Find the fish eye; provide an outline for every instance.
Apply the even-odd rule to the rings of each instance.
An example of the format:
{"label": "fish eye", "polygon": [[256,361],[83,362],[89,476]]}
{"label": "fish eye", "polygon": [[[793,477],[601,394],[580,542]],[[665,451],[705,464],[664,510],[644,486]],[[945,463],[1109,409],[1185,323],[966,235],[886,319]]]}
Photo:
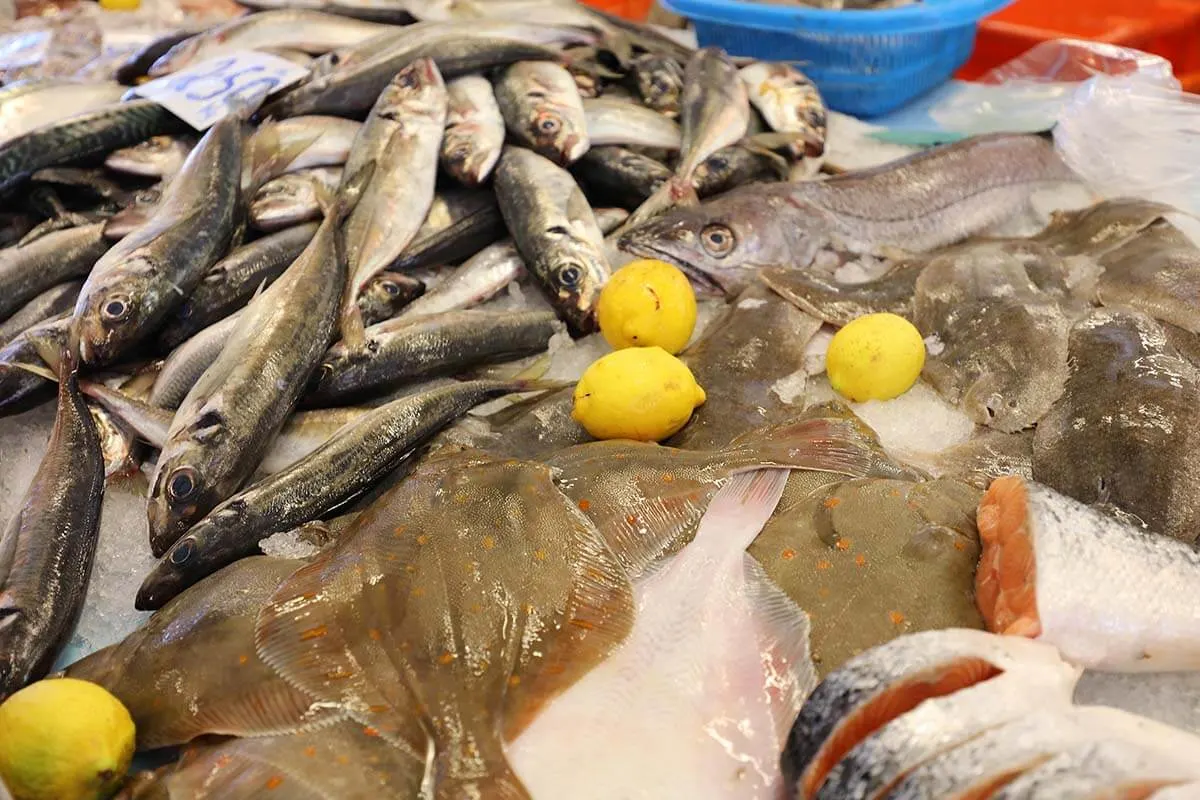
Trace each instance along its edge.
{"label": "fish eye", "polygon": [[170,558],[170,562],[176,565],[180,565],[187,561],[194,549],[193,540],[190,538],[184,538],[172,551]]}
{"label": "fish eye", "polygon": [[582,271],[577,265],[571,264],[567,264],[559,268],[557,275],[559,283],[564,287],[570,289],[577,286],[582,276]]}
{"label": "fish eye", "polygon": [[400,288],[394,281],[385,281],[382,285],[385,293],[394,297],[400,295]]}
{"label": "fish eye", "polygon": [[105,321],[114,322],[120,322],[127,318],[131,310],[131,304],[128,297],[123,294],[115,294],[109,296],[104,302],[101,308],[101,316]]}
{"label": "fish eye", "polygon": [[724,225],[717,223],[713,223],[704,227],[700,234],[700,240],[705,250],[713,257],[722,258],[728,255],[734,248],[736,244],[736,238],[731,229]]}
{"label": "fish eye", "polygon": [[323,363],[319,369],[317,380],[318,383],[323,383],[331,379],[334,373],[334,366],[328,363]]}
{"label": "fish eye", "polygon": [[183,466],[172,471],[168,477],[167,492],[171,499],[178,501],[184,501],[193,494],[197,487],[197,476],[194,468]]}
{"label": "fish eye", "polygon": [[561,128],[561,122],[557,117],[550,115],[544,115],[537,121],[536,126],[539,132],[552,135],[558,132]]}

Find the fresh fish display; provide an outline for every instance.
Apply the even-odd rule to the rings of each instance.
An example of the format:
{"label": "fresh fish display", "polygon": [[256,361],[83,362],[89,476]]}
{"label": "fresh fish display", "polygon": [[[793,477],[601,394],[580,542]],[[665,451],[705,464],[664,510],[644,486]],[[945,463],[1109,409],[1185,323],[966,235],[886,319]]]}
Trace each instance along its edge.
{"label": "fresh fish display", "polygon": [[584,108],[573,78],[564,67],[549,61],[520,61],[507,68],[495,83],[496,98],[510,134],[517,141],[550,160],[561,165],[568,165],[578,160],[589,148],[589,132]]}
{"label": "fresh fish display", "polygon": [[620,146],[594,146],[573,166],[573,173],[590,197],[597,197],[624,207],[635,208],[641,204],[672,176],[672,171],[660,162],[641,153]]}
{"label": "fresh fish display", "polygon": [[356,302],[371,278],[390,266],[411,242],[433,201],[440,143],[445,126],[447,95],[442,79],[431,59],[420,59],[398,73],[379,98],[355,142],[354,157],[348,161],[342,187],[371,164],[375,165],[343,230],[345,252],[350,271],[341,314],[341,335],[350,347],[362,346],[364,324]]}
{"label": "fresh fish display", "polygon": [[469,186],[477,186],[488,178],[500,156],[505,137],[505,125],[490,82],[483,77],[470,75],[453,80],[447,85],[448,105],[445,134],[441,146],[441,163],[444,169],[462,183]]}
{"label": "fresh fish display", "polygon": [[1196,399],[1200,397],[1200,371],[1175,351],[1157,322],[1134,310],[1098,309],[1076,323],[1070,332],[1069,372],[1063,396],[1038,424],[1033,437],[1032,479],[1082,502],[1110,506],[1135,517],[1152,530],[1193,544],[1200,535],[1200,506],[1195,502],[1200,470],[1192,465],[1190,435],[1200,431]]}
{"label": "fresh fish display", "polygon": [[220,504],[169,549],[156,569],[147,576],[136,598],[137,608],[156,609],[197,580],[238,559],[255,553],[260,540],[317,517],[349,500],[390,471],[441,428],[481,402],[528,387],[523,382],[477,381],[461,383],[407,396],[375,408],[345,426],[314,451],[284,469],[264,479]]}
{"label": "fresh fish display", "polygon": [[60,122],[69,117],[86,112],[96,111],[117,102],[125,92],[125,88],[115,83],[101,83],[67,80],[26,80],[6,85],[0,92],[0,144],[44,126]]}
{"label": "fresh fish display", "polygon": [[6,320],[24,305],[45,291],[63,282],[86,277],[111,244],[103,238],[103,222],[90,225],[51,232],[26,244],[0,250],[0,320]]}
{"label": "fresh fish display", "polygon": [[979,507],[978,520],[983,552],[976,578],[976,599],[990,630],[1034,638],[1055,645],[1067,659],[1090,668],[1118,671],[1161,671],[1195,669],[1200,657],[1195,618],[1184,600],[1200,578],[1200,556],[1192,546],[1115,518],[1042,485],[1013,476],[996,479]]}
{"label": "fresh fish display", "polygon": [[639,95],[644,105],[669,117],[678,117],[684,82],[684,71],[676,59],[667,55],[648,53],[631,60],[629,67],[629,72]]}
{"label": "fresh fish display", "polygon": [[82,286],[81,281],[68,281],[49,288],[26,303],[0,324],[0,347],[4,346],[28,329],[71,310]]}
{"label": "fresh fish display", "polygon": [[198,139],[191,135],[184,134],[176,136],[155,136],[132,146],[113,151],[105,159],[105,166],[111,170],[141,177],[160,178],[169,178],[179,172]]}
{"label": "fresh fish display", "polygon": [[263,184],[250,202],[249,211],[249,220],[256,229],[266,232],[272,232],[322,218],[319,196],[323,193],[333,194],[341,183],[343,170],[334,166],[308,169],[286,174],[269,180]]}
{"label": "fresh fish display", "polygon": [[795,156],[820,157],[824,152],[827,122],[825,105],[817,88],[810,79],[790,64],[782,63],[758,62],[741,69],[739,73],[746,86],[749,101],[774,131],[796,135]]}
{"label": "fresh fish display", "polygon": [[682,134],[678,124],[659,113],[633,102],[617,99],[597,98],[582,101],[588,136],[592,146],[618,145],[644,147],[675,151],[681,147]]}
{"label": "fresh fish display", "polygon": [[517,312],[459,311],[412,319],[395,319],[367,328],[363,345],[356,347],[339,342],[326,353],[308,391],[305,402],[314,405],[325,405],[373,394],[419,378],[447,374],[488,361],[510,360],[544,351],[558,326],[553,313],[539,311]]}
{"label": "fresh fish display", "polygon": [[1200,248],[1164,219],[1143,231],[1122,246],[1107,253],[1098,260],[1101,270],[1095,289],[1095,297],[1102,305],[1129,307],[1193,333],[1200,333]]}
{"label": "fresh fish display", "polygon": [[1049,143],[1038,136],[1001,134],[975,137],[868,170],[826,180],[747,187],[727,193],[696,208],[681,208],[626,232],[621,247],[640,256],[662,258],[676,264],[700,282],[736,294],[762,267],[783,266],[805,269],[816,263],[823,252],[879,255],[891,248],[922,252],[962,240],[1016,214],[1036,188],[1076,180]]}
{"label": "fresh fish display", "polygon": [[7,522],[0,539],[0,692],[0,698],[8,696],[48,673],[60,647],[64,646],[82,609],[96,547],[104,480],[104,466],[96,431],[76,384],[74,357],[67,351],[61,361],[58,409],[53,431],[41,463],[15,516]]}
{"label": "fresh fish display", "polygon": [[547,159],[527,150],[510,147],[505,150],[496,172],[495,187],[505,221],[528,269],[541,285],[549,299],[575,333],[586,333],[596,330],[594,314],[600,291],[610,274],[602,233],[583,193],[570,174]]}
{"label": "fresh fish display", "polygon": [[229,115],[210,128],[190,156],[148,221],[107,251],[92,269],[77,302],[73,324],[78,333],[81,358],[88,364],[109,363],[146,338],[202,279],[205,272],[223,255],[233,237],[242,165],[242,136],[239,120]]}
{"label": "fresh fish display", "polygon": [[436,194],[423,223],[414,236],[412,241],[392,266],[392,270],[411,271],[428,267],[438,267],[465,260],[506,235],[506,228],[493,192],[482,189],[458,189],[448,188]]}

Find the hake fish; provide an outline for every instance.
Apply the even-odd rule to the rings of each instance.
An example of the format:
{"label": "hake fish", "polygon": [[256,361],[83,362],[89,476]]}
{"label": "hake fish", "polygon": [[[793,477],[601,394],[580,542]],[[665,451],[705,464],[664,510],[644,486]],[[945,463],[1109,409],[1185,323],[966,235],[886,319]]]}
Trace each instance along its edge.
{"label": "hake fish", "polygon": [[1200,333],[1200,249],[1185,235],[1167,221],[1161,220],[1139,233],[1128,242],[1100,257],[1098,262],[1102,270],[1095,289],[1095,297],[1102,305],[1130,307],[1194,333]]}
{"label": "hake fish", "polygon": [[590,147],[588,129],[583,103],[571,74],[562,65],[549,61],[519,61],[506,69],[497,80],[495,87],[496,98],[510,134],[516,141],[559,165],[568,165],[578,160]]}
{"label": "hake fish", "polygon": [[344,225],[343,232],[349,276],[341,311],[341,336],[349,347],[362,346],[365,325],[356,302],[370,280],[395,262],[413,239],[434,198],[439,150],[445,126],[447,106],[447,90],[433,61],[422,58],[399,72],[380,96],[355,142],[355,151],[346,166],[346,175],[355,176],[365,164],[377,161],[376,169],[362,190],[362,196]]}
{"label": "hake fish", "polygon": [[496,171],[495,187],[505,221],[528,269],[538,281],[552,304],[576,335],[596,330],[595,308],[600,292],[610,275],[603,235],[588,201],[569,173],[535,152],[507,146]]}
{"label": "hake fish", "polygon": [[64,352],[61,359],[58,408],[53,431],[40,465],[14,518],[8,521],[0,537],[0,699],[8,696],[45,675],[72,631],[82,609],[96,549],[104,484],[104,465],[97,434],[90,415],[77,388],[73,353]]}
{"label": "hake fish", "polygon": [[201,281],[205,273],[227,250],[234,233],[240,200],[240,178],[242,170],[242,133],[240,120],[231,114],[216,123],[200,141],[149,220],[107,251],[94,266],[76,304],[74,325],[78,333],[81,358],[88,365],[109,363],[149,336]]}
{"label": "hake fish", "polygon": [[152,550],[159,556],[195,522],[236,491],[253,471],[263,451],[285,422],[334,333],[338,303],[347,278],[339,257],[338,230],[350,202],[343,195],[296,261],[239,315],[237,326],[218,357],[189,391],[176,414],[157,463],[148,506]]}
{"label": "hake fish", "polygon": [[1200,537],[1200,465],[1195,464],[1193,436],[1200,436],[1200,372],[1169,344],[1160,325],[1146,315],[1130,309],[1097,309],[1073,325],[1069,340],[1069,375],[1063,396],[1038,424],[1033,435],[1032,479],[1083,502],[1110,506],[1138,518],[1153,531],[1193,543]]}
{"label": "hake fish", "polygon": [[742,187],[694,208],[680,208],[625,233],[620,247],[640,256],[665,259],[681,267],[700,283],[736,294],[764,267],[810,268],[825,253],[884,255],[892,249],[921,252],[958,242],[1014,215],[1037,188],[1077,180],[1044,138],[1027,135],[999,134],[976,137],[933,149],[879,167],[825,180]]}
{"label": "hake fish", "polygon": [[437,388],[403,397],[375,408],[346,425],[308,455],[221,503],[177,541],[143,583],[136,597],[137,608],[155,609],[196,581],[241,558],[256,553],[261,539],[317,518],[367,489],[446,425],[480,403],[505,394],[532,388],[522,382],[474,381]]}
{"label": "hake fish", "polygon": [[445,134],[441,146],[440,160],[443,168],[465,186],[478,186],[488,178],[500,157],[505,137],[505,125],[490,82],[481,76],[467,75],[447,83],[448,103]]}
{"label": "hake fish", "polygon": [[28,243],[0,250],[0,321],[6,320],[25,304],[43,292],[65,281],[86,277],[111,244],[103,236],[104,223],[93,224],[51,232]]}
{"label": "hake fish", "polygon": [[1187,599],[1200,587],[1200,554],[1193,546],[1119,520],[1042,485],[1013,476],[996,479],[979,505],[978,521],[983,551],[976,577],[976,600],[990,629],[1014,636],[1025,636],[1056,646],[1068,661],[1093,669],[1122,672],[1194,670],[1200,662],[1200,627]]}

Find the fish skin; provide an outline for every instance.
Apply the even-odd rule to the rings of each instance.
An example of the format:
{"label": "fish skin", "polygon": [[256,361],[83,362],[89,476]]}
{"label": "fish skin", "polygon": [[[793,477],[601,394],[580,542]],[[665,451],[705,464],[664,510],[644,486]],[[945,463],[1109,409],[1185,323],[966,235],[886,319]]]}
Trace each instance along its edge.
{"label": "fish skin", "polygon": [[133,100],[82,113],[28,132],[0,144],[0,192],[6,192],[24,178],[40,169],[107,153],[112,150],[131,145],[155,135],[176,133],[186,130],[186,124],[153,100]]}
{"label": "fish skin", "polygon": [[46,452],[17,512],[0,535],[0,699],[45,675],[73,629],[83,606],[97,542],[104,483],[104,464],[95,427],[77,386],[70,354],[63,357],[57,416]]}
{"label": "fish skin", "polygon": [[437,267],[464,261],[505,236],[507,232],[495,195],[489,190],[447,188],[437,193],[425,218],[410,244],[390,268],[395,271],[409,271],[426,267]]}
{"label": "fish skin", "polygon": [[557,327],[554,315],[549,312],[509,312],[457,311],[411,320],[391,320],[366,329],[365,347],[351,347],[342,342],[335,343],[326,353],[305,397],[307,406],[326,405],[373,393],[419,378],[455,372],[482,362],[519,358],[545,350]]}
{"label": "fish skin", "polygon": [[913,297],[916,291],[917,280],[927,264],[925,259],[912,258],[899,260],[883,275],[876,279],[862,283],[841,283],[832,276],[786,267],[767,267],[759,273],[761,280],[774,291],[801,309],[826,323],[840,327],[863,315],[877,313],[892,313],[910,320],[913,316]]}
{"label": "fish skin", "polygon": [[960,444],[942,451],[935,458],[934,471],[937,475],[956,479],[984,491],[996,477],[1014,474],[1032,480],[1033,443],[1034,431],[1026,431],[1015,434],[1007,434],[989,429]]}
{"label": "fish skin", "polygon": [[73,307],[82,285],[82,281],[68,281],[49,288],[29,301],[0,324],[0,348],[5,347],[27,329],[70,311]]}
{"label": "fish skin", "polygon": [[495,175],[495,187],[506,224],[531,274],[538,280],[551,303],[576,336],[596,330],[595,308],[602,288],[611,274],[603,238],[588,201],[570,174],[542,156],[522,148],[506,147]]}
{"label": "fish skin", "polygon": [[514,403],[483,418],[470,416],[449,428],[436,438],[433,447],[445,446],[476,449],[493,454],[528,460],[544,460],[562,449],[593,441],[585,429],[572,417],[573,403],[573,387],[568,387],[555,392]]}
{"label": "fish skin", "polygon": [[397,71],[419,58],[432,58],[445,78],[451,78],[524,59],[557,57],[557,52],[541,43],[521,38],[518,33],[532,26],[498,22],[489,24],[473,24],[467,29],[462,26],[416,27],[372,45],[371,51],[356,58],[341,57],[338,67],[325,74],[320,74],[285,93],[262,109],[259,116],[281,118],[307,114],[357,115],[367,112]]}
{"label": "fish skin", "polygon": [[[1064,752],[1023,773],[993,794],[994,800],[1053,800],[1064,797],[1102,797],[1105,790],[1128,791],[1181,785],[1197,777],[1187,764],[1126,737],[1102,739],[1079,746],[1067,748]],[[1159,792],[1150,797],[1160,798]]]}
{"label": "fish skin", "polygon": [[[1016,477],[995,480],[981,504],[977,517],[984,549],[976,581],[976,598],[990,629],[1028,636],[1057,647],[1066,659],[1090,669],[1119,672],[1192,670],[1200,660],[1196,620],[1186,602],[1181,602],[1197,583],[1200,572],[1200,555],[1192,545],[1124,522],[1042,485]],[[1005,575],[1015,564],[996,561],[1014,546],[1030,554],[1019,563],[1037,572],[1025,575],[1025,581]],[[997,580],[1010,581],[1032,605],[1033,614],[996,590]],[[1016,542],[1005,522],[1019,522],[1026,542]]]}
{"label": "fish skin", "polygon": [[793,149],[793,157],[819,157],[824,154],[827,125],[826,107],[818,89],[809,78],[790,64],[779,62],[757,62],[740,70],[739,74],[747,87],[749,101],[763,117],[773,131],[798,134],[799,140]]}
{"label": "fish skin", "polygon": [[236,491],[252,473],[263,452],[285,422],[332,337],[336,322],[336,310],[347,276],[342,264],[338,229],[347,207],[339,200],[306,247],[289,268],[239,315],[237,327],[217,358],[187,394],[175,416],[157,464],[149,496],[148,513],[152,551],[159,556],[197,520]]}
{"label": "fish skin", "polygon": [[1164,219],[1145,229],[1130,241],[1100,257],[1099,262],[1102,270],[1095,289],[1095,299],[1105,306],[1130,307],[1194,333],[1200,333],[1200,302],[1196,299],[1200,292],[1200,249],[1176,228]]}
{"label": "fish skin", "polygon": [[196,136],[188,134],[173,136],[155,136],[137,144],[116,150],[108,154],[104,162],[105,168],[127,174],[141,177],[168,178],[177,173],[198,140]]}
{"label": "fish skin", "polygon": [[104,236],[111,241],[119,241],[147,222],[162,199],[166,183],[160,182],[152,186],[135,192],[130,203],[109,218],[104,228]]}
{"label": "fish skin", "polygon": [[70,318],[67,313],[28,328],[0,349],[0,417],[21,413],[53,395],[53,383],[45,378],[13,365],[16,364],[40,364],[43,353],[48,349],[57,350],[66,344]]}
{"label": "fish skin", "polygon": [[1021,209],[1033,191],[1046,184],[1076,180],[1049,143],[1036,136],[1001,134],[975,137],[924,152],[882,166],[824,180],[739,188],[694,208],[679,208],[625,233],[620,247],[637,255],[665,259],[681,267],[697,280],[735,294],[763,267],[809,268],[825,251],[878,255],[893,247],[920,253],[957,242],[1008,218]]}
{"label": "fish skin", "polygon": [[152,389],[149,401],[152,406],[176,409],[202,374],[216,359],[237,326],[238,314],[234,314],[204,329],[184,342],[167,356]]}
{"label": "fish skin", "polygon": [[582,100],[588,137],[592,146],[604,146],[617,145],[645,147],[676,151],[681,147],[682,133],[678,124],[658,112],[634,102],[610,97]]}
{"label": "fish skin", "polygon": [[467,75],[447,83],[448,105],[445,135],[441,146],[440,159],[442,167],[462,184],[469,186],[478,186],[490,176],[501,154],[506,133],[504,122],[490,82],[481,76]]}
{"label": "fish skin", "polygon": [[701,338],[689,346],[679,356],[711,398],[695,412],[686,426],[665,443],[671,446],[687,449],[708,449],[727,445],[737,437],[762,426],[780,423],[793,416],[804,407],[804,392],[786,402],[776,389],[777,382],[802,370],[805,347],[820,328],[820,321],[806,314],[762,287],[750,287],[738,297],[722,317],[710,323]]}
{"label": "fish skin", "polygon": [[198,580],[239,559],[256,553],[260,540],[313,519],[351,499],[386,474],[446,425],[478,404],[526,388],[524,382],[476,381],[437,388],[401,398],[371,410],[345,426],[311,453],[282,470],[258,482],[220,504],[175,543],[141,585],[134,604],[141,609],[155,609]]}
{"label": "fish skin", "polygon": [[266,232],[273,232],[322,218],[318,198],[320,190],[333,194],[342,180],[343,170],[339,168],[323,167],[289,173],[267,181],[255,194],[250,204],[249,217],[251,223],[256,229]]}
{"label": "fish skin", "polygon": [[[709,502],[695,539],[660,570],[636,584],[637,615],[631,631],[616,651],[546,708],[507,749],[514,770],[535,797],[699,797],[762,798],[783,796],[778,754],[790,721],[816,679],[807,655],[807,617],[748,566],[744,549],[774,509],[787,476],[783,470],[763,470],[731,478]],[[688,669],[670,669],[676,663],[688,664]]]}
{"label": "fish skin", "polygon": [[236,18],[190,37],[172,47],[152,64],[147,72],[154,79],[208,59],[226,55],[239,50],[281,47],[317,54],[363,41],[389,30],[387,26],[304,9],[265,12]]}
{"label": "fish skin", "polygon": [[683,69],[675,58],[659,54],[647,53],[634,58],[630,63],[629,71],[642,102],[648,107],[669,117],[676,117],[679,113],[684,80]]}
{"label": "fish skin", "polygon": [[[253,637],[258,612],[284,580],[305,563],[301,560],[253,556],[201,581],[172,600],[143,626],[120,642],[81,659],[67,668],[65,676],[99,684],[119,699],[134,719],[139,751],[181,745],[201,735],[257,736],[286,733],[325,725],[341,717],[336,710],[315,707],[310,697],[290,686],[256,656]],[[187,674],[186,680],[172,680],[165,676]],[[198,651],[207,654],[201,662],[193,657]]]}
{"label": "fish skin", "polygon": [[1068,376],[1068,339],[1071,323],[1065,304],[1070,294],[1067,262],[1035,243],[1024,241],[984,241],[949,249],[930,259],[916,282],[913,322],[924,337],[937,336],[944,348],[927,357],[922,374],[941,395],[964,410],[975,422],[1009,434],[1029,427],[1044,416],[1063,393]]}
{"label": "fish skin", "polygon": [[117,103],[125,92],[124,86],[108,82],[87,82],[75,80],[39,79],[10,83],[0,91],[0,144],[41,127],[57,123],[77,114],[99,110]]}
{"label": "fish skin", "polygon": [[208,130],[170,186],[149,220],[107,251],[92,268],[76,305],[73,326],[78,335],[81,359],[90,366],[111,362],[150,335],[174,308],[199,284],[205,273],[225,253],[233,237],[240,200],[239,178],[242,170],[242,133],[240,120],[228,115]]}
{"label": "fish skin", "polygon": [[832,482],[814,490],[810,481],[784,501],[748,550],[778,587],[810,615],[810,644],[818,674],[823,677],[855,655],[906,633],[947,628],[984,628],[973,598],[974,574],[980,547],[974,516],[982,492],[950,479],[920,482],[875,477],[846,480],[838,476],[827,476]]}
{"label": "fish skin", "polygon": [[178,30],[161,35],[129,55],[127,59],[114,70],[113,77],[116,81],[126,86],[136,86],[139,78],[146,78],[151,65],[177,44],[191,37],[196,32],[189,30]]}
{"label": "fish skin", "polygon": [[1191,437],[1200,433],[1200,372],[1168,345],[1161,327],[1147,315],[1129,309],[1099,309],[1075,324],[1070,333],[1070,372],[1063,397],[1038,424],[1033,437],[1032,479],[1083,502],[1110,504],[1142,520],[1151,530],[1192,543],[1200,536],[1200,467],[1193,467]]}
{"label": "fish skin", "polygon": [[650,196],[673,175],[672,171],[660,162],[641,153],[618,146],[593,146],[573,167],[572,172],[591,198],[599,197],[626,208],[635,208]]}
{"label": "fish skin", "polygon": [[[400,71],[380,96],[354,144],[366,152],[347,161],[345,176],[359,175],[358,158],[369,158],[378,165],[342,229],[349,276],[341,311],[341,336],[351,346],[362,345],[364,324],[356,302],[370,280],[392,265],[414,238],[434,199],[439,149],[445,127],[448,92],[432,59],[419,59]],[[377,153],[372,159],[369,154],[372,149]]]}
{"label": "fish skin", "polygon": [[[831,787],[828,778],[841,782],[846,789],[857,788],[860,797],[872,796],[863,791],[907,766],[890,758],[886,745],[895,740],[904,748],[893,752],[910,757],[932,746],[934,752],[981,724],[1004,720],[1007,707],[1016,706],[1022,697],[1031,702],[1068,704],[1081,671],[1064,663],[1052,646],[966,629],[921,632],[897,638],[854,657],[825,677],[808,697],[793,726],[781,758],[789,795],[806,800]],[[935,714],[939,704],[962,710],[962,717],[936,717],[946,728],[940,741],[937,735],[923,741],[905,734],[909,719],[919,721],[926,706]],[[839,732],[848,734],[855,719],[871,724],[857,740],[840,740]],[[990,696],[997,685],[999,695],[1010,695],[1011,703],[971,703],[975,698]],[[911,687],[918,692],[903,703],[887,701],[888,694]],[[874,762],[856,756],[873,751],[880,757]],[[880,714],[864,717],[876,705]],[[1017,681],[1001,680],[1006,675],[1016,675]],[[956,678],[954,682],[939,681],[943,676]],[[1028,691],[1020,692],[1024,682]]]}
{"label": "fish skin", "polygon": [[[272,150],[295,155],[290,159],[282,160],[260,176],[262,183],[283,174],[306,169],[344,165],[361,126],[359,122],[334,116],[308,115],[279,120],[269,120],[260,124],[247,144],[258,163],[270,160]],[[258,151],[266,149],[260,156]]]}
{"label": "fish skin", "polygon": [[205,328],[218,322],[245,305],[256,292],[279,277],[301,253],[316,232],[318,224],[306,223],[268,235],[235,249],[210,268],[194,291],[177,309],[158,335],[158,344],[165,350],[173,349]]}
{"label": "fish skin", "polygon": [[573,78],[564,67],[551,61],[519,61],[506,68],[495,82],[495,96],[510,135],[519,143],[561,166],[568,165],[578,160],[589,149],[589,134],[583,103]]}
{"label": "fish skin", "polygon": [[740,144],[720,149],[700,164],[693,173],[693,184],[699,197],[704,198],[731,190],[741,185],[757,181],[776,181],[788,176],[780,174],[779,164],[766,154],[746,146]]}
{"label": "fish skin", "polygon": [[1174,207],[1138,198],[1113,198],[1076,211],[1057,211],[1052,213],[1050,222],[1045,229],[1031,238],[1062,255],[1085,255],[1097,258],[1126,243],[1166,215],[1177,211]]}
{"label": "fish skin", "polygon": [[51,232],[25,245],[0,250],[0,321],[8,319],[20,308],[43,292],[69,280],[85,277],[111,244],[103,238],[104,223],[95,223],[90,225]]}
{"label": "fish skin", "polygon": [[[625,637],[633,622],[633,594],[628,580],[581,511],[555,490],[550,468],[526,462],[490,461],[470,453],[426,460],[415,473],[370,507],[336,544],[287,581],[260,615],[256,636],[261,657],[288,680],[325,701],[343,704],[358,722],[369,725],[385,740],[423,758],[432,750],[432,796],[529,797],[509,767],[503,750],[547,705],[607,658]],[[301,639],[300,632],[323,624],[328,635]],[[362,627],[338,626],[334,619],[361,619]],[[462,570],[463,556],[469,552],[473,569]],[[316,585],[334,589],[309,595]]]}

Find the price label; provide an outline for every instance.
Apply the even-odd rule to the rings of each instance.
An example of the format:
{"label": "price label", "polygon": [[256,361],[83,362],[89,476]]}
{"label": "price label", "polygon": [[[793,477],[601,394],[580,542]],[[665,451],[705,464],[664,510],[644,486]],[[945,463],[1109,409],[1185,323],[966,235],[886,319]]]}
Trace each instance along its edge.
{"label": "price label", "polygon": [[236,113],[247,116],[259,107],[267,96],[296,83],[309,74],[307,69],[282,58],[254,51],[236,51],[204,61],[196,65],[137,87],[134,93],[158,102],[197,130],[204,130],[229,113]]}

